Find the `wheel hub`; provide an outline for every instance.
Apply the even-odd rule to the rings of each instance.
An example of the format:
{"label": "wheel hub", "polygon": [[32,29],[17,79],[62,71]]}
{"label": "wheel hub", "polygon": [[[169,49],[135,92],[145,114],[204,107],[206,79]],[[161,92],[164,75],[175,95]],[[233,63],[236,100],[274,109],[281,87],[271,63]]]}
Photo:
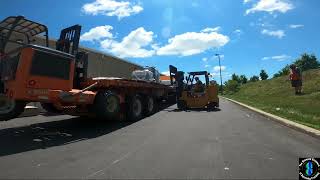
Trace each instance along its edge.
{"label": "wheel hub", "polygon": [[110,112],[115,112],[117,108],[117,101],[114,97],[110,97],[109,99],[108,97],[107,103],[107,107],[106,107],[109,113]]}
{"label": "wheel hub", "polygon": [[133,105],[133,111],[135,116],[139,116],[141,114],[142,110],[142,105],[140,101],[138,100],[136,100]]}
{"label": "wheel hub", "polygon": [[148,109],[150,113],[152,111],[154,106],[153,99],[151,98],[149,98],[148,103]]}

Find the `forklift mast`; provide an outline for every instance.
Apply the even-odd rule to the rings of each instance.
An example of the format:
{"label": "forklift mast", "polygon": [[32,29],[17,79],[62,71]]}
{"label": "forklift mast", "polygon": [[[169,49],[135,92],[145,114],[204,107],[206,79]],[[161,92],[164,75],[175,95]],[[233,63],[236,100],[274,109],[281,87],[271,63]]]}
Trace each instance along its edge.
{"label": "forklift mast", "polygon": [[[80,37],[81,30],[81,26],[79,25],[75,25],[68,28],[62,30],[60,34],[60,37],[56,44],[56,49],[60,51],[74,55],[76,55],[78,52]],[[71,48],[71,52],[70,49],[70,47]],[[72,49],[71,47],[72,46]]]}
{"label": "forklift mast", "polygon": [[182,93],[182,92],[184,89],[184,72],[182,71],[178,71],[177,68],[171,65],[169,66],[170,74],[171,85],[175,85],[176,87],[177,98],[181,97]]}
{"label": "forklift mast", "polygon": [[75,88],[81,88],[81,82],[85,81],[87,77],[88,57],[88,53],[84,52],[79,52],[79,45],[81,30],[81,26],[79,25],[76,25],[66,28],[61,31],[60,37],[56,44],[56,49],[63,52],[71,54],[75,56],[75,70],[73,86]]}

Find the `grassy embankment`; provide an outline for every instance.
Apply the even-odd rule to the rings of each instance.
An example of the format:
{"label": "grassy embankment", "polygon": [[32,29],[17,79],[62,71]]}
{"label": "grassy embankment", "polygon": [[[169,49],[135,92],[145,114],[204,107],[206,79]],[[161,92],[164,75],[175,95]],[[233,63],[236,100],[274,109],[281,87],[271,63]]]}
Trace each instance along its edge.
{"label": "grassy embankment", "polygon": [[224,95],[227,97],[238,101],[265,111],[307,126],[320,130],[320,69],[316,69],[314,70],[310,70],[303,73],[303,88],[304,94],[299,96],[295,96],[293,88],[291,86],[290,81],[287,81],[288,77],[284,76],[277,78],[269,80],[250,83],[241,86],[240,91],[234,94]]}

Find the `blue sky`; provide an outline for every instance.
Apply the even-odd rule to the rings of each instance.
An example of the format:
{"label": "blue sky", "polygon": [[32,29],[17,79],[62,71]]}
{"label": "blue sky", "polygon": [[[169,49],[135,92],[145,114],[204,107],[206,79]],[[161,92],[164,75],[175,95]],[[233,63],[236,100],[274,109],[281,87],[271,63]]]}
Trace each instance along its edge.
{"label": "blue sky", "polygon": [[185,71],[191,71],[206,70],[217,76],[218,62],[214,54],[218,53],[222,54],[223,79],[227,80],[232,73],[243,74],[250,76],[257,74],[264,68],[271,76],[283,66],[295,60],[301,54],[305,52],[319,55],[320,1],[316,0],[79,0],[75,1],[69,0],[42,1],[34,0],[23,1],[19,0],[1,0],[0,13],[2,19],[11,15],[23,15],[28,18],[46,24],[49,28],[50,37],[57,39],[62,28],[76,24],[82,25],[82,36],[81,45],[110,53],[141,65],[155,66],[162,72],[168,71],[168,66],[172,64]]}

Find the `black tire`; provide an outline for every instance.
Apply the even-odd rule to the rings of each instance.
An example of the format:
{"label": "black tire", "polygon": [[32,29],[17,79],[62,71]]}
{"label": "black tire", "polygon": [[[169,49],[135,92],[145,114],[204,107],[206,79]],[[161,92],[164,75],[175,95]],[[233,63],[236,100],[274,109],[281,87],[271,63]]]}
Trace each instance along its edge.
{"label": "black tire", "polygon": [[156,98],[154,98],[151,96],[146,96],[148,97],[144,98],[143,107],[144,105],[144,114],[147,116],[149,116],[155,113],[157,109],[157,103],[155,99]]}
{"label": "black tire", "polygon": [[41,103],[42,108],[48,112],[51,113],[57,114],[62,113],[62,110],[57,109],[52,103]]}
{"label": "black tire", "polygon": [[11,119],[16,118],[21,115],[24,111],[25,105],[26,107],[26,102],[18,101],[11,100],[3,96],[1,96],[0,110],[0,121],[6,121]]}
{"label": "black tire", "polygon": [[93,109],[93,110],[99,119],[106,119],[111,120],[116,119],[119,117],[120,111],[120,100],[118,96],[114,93],[110,91],[102,91],[104,92],[100,92],[96,95],[94,104]]}
{"label": "black tire", "polygon": [[219,103],[215,102],[212,102],[208,104],[207,107],[208,111],[212,111],[216,110],[219,106]]}
{"label": "black tire", "polygon": [[127,109],[126,120],[131,121],[137,121],[143,118],[143,103],[142,99],[139,95],[135,95],[133,96],[128,98],[127,101]]}
{"label": "black tire", "polygon": [[210,112],[210,111],[214,111],[216,106],[215,107],[215,103],[209,103],[207,106],[207,111]]}
{"label": "black tire", "polygon": [[182,110],[186,110],[187,109],[187,105],[185,101],[183,100],[179,100],[178,99],[177,104],[178,109]]}

